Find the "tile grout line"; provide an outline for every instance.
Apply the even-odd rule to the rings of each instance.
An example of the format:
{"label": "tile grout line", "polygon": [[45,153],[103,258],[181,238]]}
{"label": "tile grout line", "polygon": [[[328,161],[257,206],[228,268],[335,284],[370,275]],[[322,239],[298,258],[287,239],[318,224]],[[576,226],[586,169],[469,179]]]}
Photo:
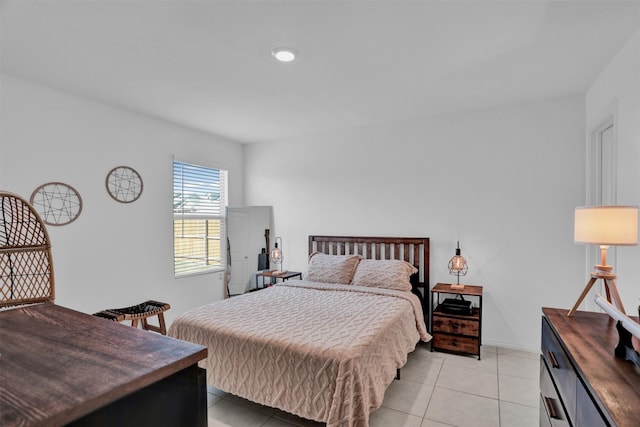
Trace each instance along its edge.
{"label": "tile grout line", "polygon": [[424,414],[423,412],[422,423],[420,424],[423,424],[425,420],[429,420],[426,417],[432,399],[436,389],[438,380],[442,371],[443,365],[444,367],[444,362],[445,358],[443,357],[440,363],[440,364],[437,375],[436,375],[432,391],[431,391],[427,404],[426,408]]}
{"label": "tile grout line", "polygon": [[501,405],[500,382],[500,361],[499,359],[500,355],[497,348],[496,349],[496,377],[498,393],[498,427],[502,427],[501,410]]}

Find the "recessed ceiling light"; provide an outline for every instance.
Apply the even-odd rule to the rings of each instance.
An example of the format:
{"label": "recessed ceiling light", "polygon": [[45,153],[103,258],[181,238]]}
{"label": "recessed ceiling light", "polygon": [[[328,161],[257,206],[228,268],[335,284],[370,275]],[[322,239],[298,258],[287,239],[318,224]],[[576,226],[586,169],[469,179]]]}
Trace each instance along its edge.
{"label": "recessed ceiling light", "polygon": [[293,49],[287,48],[277,48],[271,51],[272,54],[278,61],[283,62],[289,62],[293,61],[296,57],[296,53]]}

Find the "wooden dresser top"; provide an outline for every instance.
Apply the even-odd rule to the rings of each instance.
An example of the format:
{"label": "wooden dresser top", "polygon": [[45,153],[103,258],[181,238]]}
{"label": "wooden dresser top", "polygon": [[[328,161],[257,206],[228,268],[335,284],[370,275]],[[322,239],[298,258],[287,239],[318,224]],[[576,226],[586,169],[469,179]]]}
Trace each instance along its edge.
{"label": "wooden dresser top", "polygon": [[[543,312],[549,321],[580,375],[584,379],[589,390],[599,400],[602,407],[607,409],[612,420],[619,426],[640,426],[640,368],[633,363],[614,356],[614,350],[618,342],[618,334],[615,326],[617,322],[605,313],[600,313],[577,311],[573,317],[567,317],[568,309],[543,308]],[[636,350],[640,350],[640,343],[634,336],[633,345]],[[637,317],[629,316],[637,321]]]}
{"label": "wooden dresser top", "polygon": [[196,363],[207,356],[206,348],[68,309],[54,304],[38,304],[0,312],[0,425],[63,425]]}

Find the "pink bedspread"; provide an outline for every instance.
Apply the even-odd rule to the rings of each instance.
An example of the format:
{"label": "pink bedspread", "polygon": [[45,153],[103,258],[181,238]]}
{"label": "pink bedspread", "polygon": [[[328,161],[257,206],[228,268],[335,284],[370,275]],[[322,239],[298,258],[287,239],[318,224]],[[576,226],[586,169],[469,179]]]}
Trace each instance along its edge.
{"label": "pink bedspread", "polygon": [[278,408],[305,418],[327,423],[328,426],[367,426],[370,412],[381,405],[385,391],[419,340],[427,341],[431,338],[426,329],[419,300],[411,293],[384,289],[289,280],[268,289],[212,303],[184,313],[174,321],[168,332],[169,336],[208,346],[208,358],[200,364],[206,368],[209,385],[261,404]]}

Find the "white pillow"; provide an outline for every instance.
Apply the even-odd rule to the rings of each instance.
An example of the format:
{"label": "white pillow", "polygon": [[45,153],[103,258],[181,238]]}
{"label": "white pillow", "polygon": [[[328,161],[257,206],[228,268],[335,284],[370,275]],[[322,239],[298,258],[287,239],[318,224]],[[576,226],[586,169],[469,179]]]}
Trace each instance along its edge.
{"label": "white pillow", "polygon": [[314,252],[310,256],[306,279],[312,281],[325,283],[348,284],[351,282],[356,268],[362,257],[359,255],[329,255],[318,252]]}
{"label": "white pillow", "polygon": [[418,272],[416,268],[408,262],[401,260],[380,260],[362,259],[357,267],[351,283],[358,286],[366,286],[407,291],[411,291],[412,288],[410,280],[411,275]]}

